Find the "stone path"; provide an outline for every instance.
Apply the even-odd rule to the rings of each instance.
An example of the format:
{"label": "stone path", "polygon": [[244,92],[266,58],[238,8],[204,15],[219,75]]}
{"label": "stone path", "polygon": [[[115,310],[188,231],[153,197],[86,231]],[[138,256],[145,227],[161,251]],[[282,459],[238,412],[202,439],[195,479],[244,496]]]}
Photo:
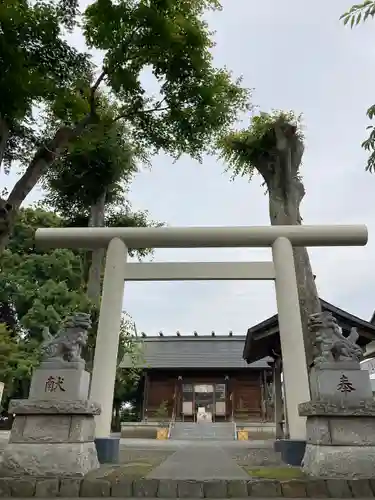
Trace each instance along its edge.
{"label": "stone path", "polygon": [[249,477],[243,469],[235,463],[235,462],[220,446],[213,446],[204,448],[191,445],[177,451],[166,459],[163,463],[155,468],[147,477],[157,479],[192,479],[199,480],[222,479],[248,479]]}
{"label": "stone path", "polygon": [[182,440],[167,440],[145,439],[136,438],[134,439],[121,439],[120,444],[121,447],[149,450],[157,449],[164,450],[171,450],[176,451],[187,446],[193,445],[196,447],[203,448],[215,446],[219,446],[224,449],[229,450],[264,449],[273,449],[274,440],[260,440],[242,441],[238,440],[234,441],[228,441],[204,440],[200,441]]}
{"label": "stone path", "polygon": [[231,441],[235,441],[235,424],[232,422],[206,422],[197,424],[193,422],[176,422],[172,428],[170,438],[172,440],[181,440],[200,441],[204,440]]}

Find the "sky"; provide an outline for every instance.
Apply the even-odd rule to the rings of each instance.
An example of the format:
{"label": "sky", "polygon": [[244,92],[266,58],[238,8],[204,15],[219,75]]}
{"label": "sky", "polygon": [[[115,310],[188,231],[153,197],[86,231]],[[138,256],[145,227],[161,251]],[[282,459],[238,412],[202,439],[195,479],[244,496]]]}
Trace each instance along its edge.
{"label": "sky", "polygon": [[[320,297],[368,321],[375,308],[375,268],[374,261],[375,239],[375,176],[365,171],[367,153],[360,148],[366,136],[366,109],[375,102],[375,20],[353,30],[343,26],[339,17],[352,3],[345,0],[316,0],[312,2],[297,0],[223,0],[223,11],[206,15],[211,28],[216,30],[214,56],[216,66],[227,66],[237,76],[243,75],[243,85],[253,89],[253,104],[263,111],[275,109],[290,110],[303,114],[306,139],[306,149],[301,170],[307,193],[301,208],[304,224],[367,224],[369,232],[369,242],[366,247],[338,248],[316,248],[309,251]],[[129,196],[134,208],[148,210],[152,219],[165,222],[172,226],[255,226],[269,224],[267,200],[259,178],[230,180],[224,164],[213,157],[205,157],[202,165],[185,156],[175,164],[167,155],[161,155],[153,159],[151,171],[140,171],[131,187]],[[173,334],[178,330],[183,334],[209,334],[214,331],[218,334],[245,334],[248,328],[274,314],[277,310],[273,282],[216,282],[126,283],[123,308],[133,317],[139,332]],[[266,249],[155,250],[153,261],[237,261],[270,260],[270,251]],[[2,184],[12,185],[17,178],[17,171],[12,171]],[[83,38],[76,32],[71,39],[79,48],[83,48]],[[154,89],[155,83],[149,75],[144,75],[145,88]],[[30,204],[42,195],[37,188],[27,200]],[[237,128],[249,126],[250,116]]]}

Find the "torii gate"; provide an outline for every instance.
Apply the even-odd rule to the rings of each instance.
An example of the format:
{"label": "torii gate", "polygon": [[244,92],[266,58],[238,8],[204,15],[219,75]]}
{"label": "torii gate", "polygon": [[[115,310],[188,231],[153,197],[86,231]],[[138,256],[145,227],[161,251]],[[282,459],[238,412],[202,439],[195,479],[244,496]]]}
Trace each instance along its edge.
{"label": "torii gate", "polygon": [[[276,293],[285,386],[285,396],[290,439],[298,441],[306,439],[305,418],[298,415],[298,404],[310,400],[308,372],[306,365],[304,344],[292,246],[365,246],[368,239],[367,227],[363,225],[317,225],[311,226],[202,227],[114,228],[41,228],[36,231],[36,242],[39,247],[48,248],[92,249],[107,248],[105,271],[92,377],[90,399],[102,405],[102,414],[96,418],[96,438],[103,439],[110,437],[113,398],[119,335],[123,305],[124,281],[228,280],[274,280]],[[273,262],[247,262],[127,263],[128,249],[151,248],[209,248],[237,247],[272,247]]]}

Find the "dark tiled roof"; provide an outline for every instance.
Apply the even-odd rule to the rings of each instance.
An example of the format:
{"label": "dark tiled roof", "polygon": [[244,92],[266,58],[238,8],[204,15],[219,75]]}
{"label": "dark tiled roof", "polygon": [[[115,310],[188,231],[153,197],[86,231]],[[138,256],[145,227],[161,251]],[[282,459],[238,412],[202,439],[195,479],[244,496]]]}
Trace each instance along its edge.
{"label": "dark tiled roof", "polygon": [[[142,344],[141,353],[142,363],[142,367],[153,369],[158,368],[198,368],[249,369],[253,368],[257,369],[270,368],[266,360],[260,360],[249,365],[243,360],[242,355],[246,336],[218,336],[179,336],[147,337],[139,340]],[[125,368],[129,368],[133,365],[130,357],[126,355],[119,366]]]}
{"label": "dark tiled roof", "polygon": [[[245,343],[244,344],[243,357],[251,363],[268,355],[273,351],[280,352],[280,343],[278,321],[278,315],[276,314],[248,329]],[[375,325],[352,314],[320,298],[322,310],[331,312],[336,318],[340,326],[349,332],[350,328],[355,327],[358,329],[359,336],[358,344],[362,346],[366,345],[373,340],[375,340]]]}

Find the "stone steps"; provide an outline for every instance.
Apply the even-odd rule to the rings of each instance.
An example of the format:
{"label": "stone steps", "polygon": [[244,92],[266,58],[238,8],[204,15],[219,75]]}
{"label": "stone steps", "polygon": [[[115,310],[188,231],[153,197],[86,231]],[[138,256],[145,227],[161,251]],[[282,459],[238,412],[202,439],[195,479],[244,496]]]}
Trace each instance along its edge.
{"label": "stone steps", "polygon": [[177,440],[216,440],[220,441],[225,440],[234,440],[235,428],[234,423],[230,422],[211,423],[211,422],[198,423],[186,422],[176,422],[171,430],[170,439]]}

